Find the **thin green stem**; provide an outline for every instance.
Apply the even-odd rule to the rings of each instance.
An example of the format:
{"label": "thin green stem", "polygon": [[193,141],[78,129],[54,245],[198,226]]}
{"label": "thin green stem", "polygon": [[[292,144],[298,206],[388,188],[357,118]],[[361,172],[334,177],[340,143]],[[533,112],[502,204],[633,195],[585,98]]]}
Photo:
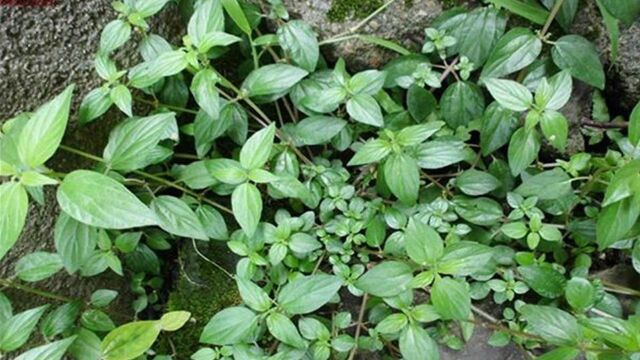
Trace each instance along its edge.
{"label": "thin green stem", "polygon": [[0,285],[16,289],[41,297],[63,302],[70,302],[80,300],[60,295],[46,291],[34,288],[5,279],[0,279]]}
{"label": "thin green stem", "polygon": [[134,99],[139,102],[154,106],[155,107],[165,107],[171,110],[186,113],[194,114],[195,116],[199,112],[195,110],[182,107],[161,103],[157,101],[153,101],[149,100],[139,97],[135,96]]}
{"label": "thin green stem", "polygon": [[544,38],[552,23],[561,8],[563,4],[564,0],[556,0],[554,5],[540,34],[540,38]]}

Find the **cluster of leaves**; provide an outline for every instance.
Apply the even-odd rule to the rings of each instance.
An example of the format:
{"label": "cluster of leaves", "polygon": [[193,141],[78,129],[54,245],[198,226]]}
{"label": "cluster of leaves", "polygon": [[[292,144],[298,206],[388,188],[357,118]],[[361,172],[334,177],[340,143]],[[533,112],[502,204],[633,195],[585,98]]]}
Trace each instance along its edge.
{"label": "cluster of leaves", "polygon": [[[445,11],[428,30],[420,54],[373,37],[352,36],[395,50],[402,54],[383,68],[350,74],[342,59],[331,68],[320,55],[321,42],[308,24],[290,19],[280,0],[269,0],[268,16],[279,27],[275,33],[261,35],[261,7],[236,0],[198,0],[179,47],[152,33],[146,19],[165,7],[167,0],[128,0],[113,3],[119,17],[104,28],[94,66],[105,83],[85,96],[76,117],[81,124],[97,120],[114,104],[127,118],[114,127],[101,157],[60,144],[69,118],[72,86],[33,113],[20,114],[2,124],[0,174],[10,180],[0,186],[0,259],[14,246],[26,221],[29,198],[42,204],[44,186],[55,186],[61,213],[55,228],[55,252],[28,253],[15,265],[15,278],[1,284],[44,294],[18,282],[40,282],[61,271],[87,277],[109,270],[130,279],[136,313],[157,305],[162,283],[160,253],[183,241],[223,241],[239,258],[233,276],[243,303],[220,311],[207,322],[192,359],[352,359],[357,352],[381,352],[394,359],[439,359],[438,344],[459,350],[470,339],[478,322],[496,329],[489,342],[500,347],[512,342],[543,359],[570,360],[582,355],[595,360],[636,358],[640,352],[640,312],[625,313],[615,293],[623,287],[598,279],[593,262],[615,248],[640,271],[640,105],[630,114],[627,132],[612,128],[598,136],[609,139],[607,152],[565,154],[570,125],[561,110],[570,101],[574,79],[602,90],[606,78],[594,45],[579,35],[565,35],[551,41],[547,30],[554,19],[567,29],[578,1],[542,2],[553,11],[539,10],[530,1],[490,1],[545,27],[537,33],[526,27],[507,28],[508,13],[494,6]],[[190,318],[187,312],[166,313],[160,320],[135,321],[117,328],[105,309],[118,293],[101,288],[86,304],[70,299],[44,317],[40,330],[49,343],[26,352],[18,358],[57,360],[67,353],[76,359],[172,358],[149,350],[160,332],[178,330]],[[43,306],[14,315],[9,300],[0,295],[0,352],[15,351],[26,342],[46,310]],[[60,174],[44,165],[59,148],[95,161],[95,167]],[[144,62],[120,71],[111,55],[135,39]],[[502,315],[491,315],[472,304],[483,299],[502,305]],[[545,141],[561,155],[551,163],[542,163],[540,149]],[[133,114],[134,102],[155,107],[147,114]],[[246,59],[230,68],[225,59],[229,53]],[[614,2],[600,1],[606,11],[617,11]],[[601,103],[597,121],[609,121]]]}

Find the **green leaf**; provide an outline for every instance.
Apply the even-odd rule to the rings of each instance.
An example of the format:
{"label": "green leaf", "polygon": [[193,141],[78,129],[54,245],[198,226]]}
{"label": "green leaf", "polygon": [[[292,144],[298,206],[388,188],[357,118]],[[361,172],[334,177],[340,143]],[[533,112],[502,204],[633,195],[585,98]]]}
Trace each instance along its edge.
{"label": "green leaf", "polygon": [[79,109],[78,120],[81,123],[87,123],[97,118],[105,113],[110,108],[113,103],[109,90],[103,87],[99,87],[90,91],[83,99]]}
{"label": "green leaf", "polygon": [[93,292],[91,296],[91,304],[94,306],[99,308],[108,306],[117,296],[118,292],[114,290],[104,289],[100,289]]}
{"label": "green leaf", "polygon": [[160,227],[171,234],[181,237],[191,238],[208,241],[209,239],[202,224],[194,211],[183,201],[177,197],[169,196],[158,196],[151,202],[150,207],[156,216]]}
{"label": "green leaf", "polygon": [[511,12],[531,21],[539,25],[545,24],[546,20],[549,16],[549,12],[536,2],[534,2],[523,0],[487,0],[491,3],[499,7],[503,7]]}
{"label": "green leaf", "polygon": [[207,34],[216,31],[224,31],[224,16],[222,2],[217,0],[204,0],[197,2],[198,6],[194,10],[193,14],[190,19],[188,24],[187,31],[190,38],[194,45],[199,48],[202,42]]}
{"label": "green leaf", "polygon": [[399,343],[400,351],[404,360],[422,360],[426,359],[433,360],[437,360],[440,358],[437,344],[429,335],[426,330],[417,325],[413,324],[405,328],[406,329],[400,334]]}
{"label": "green leaf", "polygon": [[61,360],[67,350],[77,337],[73,336],[68,338],[60,340],[44,345],[31,349],[15,358],[17,360]]}
{"label": "green leaf", "polygon": [[112,330],[116,328],[115,324],[107,314],[100,310],[95,309],[91,309],[84,312],[81,316],[81,325],[86,328],[93,331],[102,332],[107,332]]}
{"label": "green leaf", "polygon": [[334,297],[342,286],[342,281],[336,276],[321,274],[299,277],[285,285],[280,292],[277,299],[278,304],[288,313],[293,315],[298,314],[304,314],[314,312],[323,306]]}
{"label": "green leaf", "polygon": [[598,217],[596,229],[596,236],[598,245],[600,250],[607,248],[616,242],[625,238],[629,232],[633,227],[640,216],[640,193],[630,197],[628,197],[620,201],[607,206],[601,211]]}
{"label": "green leaf", "polygon": [[524,68],[533,62],[540,55],[542,48],[542,42],[531,30],[524,28],[514,28],[505,34],[497,43],[490,55],[480,75],[481,79],[492,78],[499,78],[508,75]]}
{"label": "green leaf", "polygon": [[640,160],[635,160],[628,163],[618,170],[610,181],[606,191],[602,206],[605,207],[609,205],[631,196],[635,194],[636,185],[640,179]]}
{"label": "green leaf", "polygon": [[60,306],[46,316],[41,326],[41,331],[45,338],[50,339],[54,338],[55,336],[63,333],[71,328],[75,323],[81,309],[82,305],[78,300],[73,302],[67,303]]}
{"label": "green leaf", "polygon": [[423,122],[437,107],[437,101],[433,94],[424,88],[414,84],[407,90],[407,107],[409,112],[414,119],[419,122]]}
{"label": "green leaf", "polygon": [[454,209],[462,218],[475,225],[488,226],[497,224],[503,217],[502,207],[495,201],[489,198],[470,198],[463,196],[456,196],[454,199]]}
{"label": "green leaf", "polygon": [[301,68],[285,64],[271,64],[259,68],[253,71],[247,76],[242,85],[242,89],[251,97],[268,97],[272,100],[276,99],[286,94],[294,85],[307,76],[308,72]]}
{"label": "green leaf", "polygon": [[396,139],[397,143],[403,146],[411,146],[420,144],[426,140],[442,128],[445,122],[439,121],[432,121],[432,122],[417,125],[407,126],[397,133]]}
{"label": "green leaf", "polygon": [[252,30],[248,20],[243,10],[237,0],[221,0],[223,6],[225,10],[229,16],[234,22],[245,34],[250,35]]}
{"label": "green leaf", "polygon": [[533,97],[530,91],[524,86],[512,80],[494,79],[486,79],[485,82],[487,88],[491,94],[502,107],[515,111],[520,112],[528,110],[533,104]]}
{"label": "green leaf", "polygon": [[636,241],[634,248],[633,247],[631,258],[632,256],[632,264],[637,273],[640,273],[640,242]]}
{"label": "green leaf", "polygon": [[392,297],[397,295],[408,289],[413,276],[411,268],[405,263],[397,261],[384,261],[368,271],[355,282],[356,287],[374,296],[383,297]]}
{"label": "green leaf", "polygon": [[406,315],[401,313],[396,313],[388,316],[378,323],[375,328],[378,333],[383,334],[393,334],[398,332],[402,330],[408,323],[408,319]]}
{"label": "green leaf", "polygon": [[462,141],[454,140],[435,140],[419,145],[417,152],[417,158],[419,167],[425,169],[438,169],[460,162],[466,158],[465,145]]}
{"label": "green leaf", "polygon": [[567,103],[571,96],[573,84],[571,76],[569,72],[565,70],[563,70],[549,79],[543,78],[539,83],[536,91],[535,100],[536,104],[546,110],[559,110]]}
{"label": "green leaf", "polygon": [[20,258],[16,264],[15,271],[17,277],[24,281],[30,282],[34,282],[46,279],[52,276],[63,268],[62,262],[59,255],[54,253],[38,252],[33,252],[35,253],[28,254]]}
{"label": "green leaf", "polygon": [[118,19],[110,22],[103,28],[100,39],[99,48],[100,52],[107,54],[115,50],[125,44],[129,39],[131,35],[131,26],[128,22]]}
{"label": "green leaf", "polygon": [[[613,64],[617,61],[619,52],[620,36],[620,28],[618,19],[610,12],[604,4],[605,2],[609,2],[609,0],[595,0],[598,7],[603,18],[603,21],[609,34],[610,48],[610,59]],[[636,3],[639,5],[638,10],[640,13],[640,3]],[[626,15],[630,13],[625,10]],[[624,3],[622,2],[616,2],[619,3]],[[629,0],[634,1],[636,0]]]}
{"label": "green leaf", "polygon": [[479,274],[485,274],[492,273],[495,267],[492,261],[494,255],[494,251],[491,247],[477,243],[468,241],[459,241],[457,243],[447,246],[442,257],[440,259],[437,268],[439,273],[460,276],[467,276]]}
{"label": "green leaf", "polygon": [[460,126],[465,126],[475,119],[481,117],[485,107],[485,101],[481,90],[476,84],[465,81],[459,81],[447,87],[440,100],[441,110],[442,117],[449,126],[455,129]]}
{"label": "green leaf", "polygon": [[598,53],[593,43],[578,35],[567,35],[560,38],[555,42],[551,52],[554,63],[561,69],[569,71],[573,77],[583,81],[588,84],[600,89],[604,89],[605,83],[605,76],[602,64],[600,61]]}
{"label": "green leaf", "polygon": [[119,182],[111,178],[93,171],[83,170],[76,170],[66,175],[57,192],[57,200],[62,210],[76,220],[89,225],[109,229],[124,229],[143,226],[156,225],[157,220],[153,212]]}
{"label": "green leaf", "polygon": [[43,164],[55,153],[61,141],[65,131],[69,115],[70,104],[74,86],[70,85],[63,92],[47,103],[41,106],[31,117],[24,126],[20,134],[18,142],[18,150],[21,160],[27,165],[33,168]]}
{"label": "green leaf", "polygon": [[145,88],[151,86],[164,77],[168,77],[179,73],[185,69],[188,65],[187,54],[181,50],[176,50],[172,51],[164,52],[152,60],[146,61],[137,65],[130,69],[129,74],[129,85],[136,88]]}
{"label": "green leaf", "polygon": [[545,110],[543,113],[540,121],[542,132],[546,139],[557,149],[562,152],[564,152],[568,136],[569,127],[567,119],[559,112],[551,110]]}
{"label": "green leaf", "polygon": [[635,352],[640,346],[637,336],[637,326],[630,320],[626,321],[615,317],[596,317],[586,319],[580,322],[597,336],[602,338],[607,342],[614,344],[615,346]]}
{"label": "green leaf", "polygon": [[255,185],[248,183],[243,183],[234,189],[231,200],[233,213],[236,220],[249,239],[254,234],[260,220],[263,205],[260,192]]}
{"label": "green leaf", "polygon": [[574,277],[566,284],[565,295],[567,301],[571,306],[573,308],[579,312],[584,312],[595,304],[597,299],[596,288],[586,279],[578,277]]}
{"label": "green leaf", "polygon": [[496,102],[492,102],[485,110],[480,131],[480,139],[482,154],[486,156],[508,143],[513,133],[518,126],[518,119],[515,112],[504,108]]}
{"label": "green leaf", "polygon": [[561,348],[557,348],[553,350],[548,352],[537,358],[539,360],[572,360],[576,358],[580,354],[580,350],[575,348],[567,347],[563,347]]}
{"label": "green leaf", "polygon": [[383,116],[380,107],[375,99],[371,95],[365,94],[357,94],[347,101],[346,107],[348,114],[356,121],[365,124],[377,127],[382,127],[384,124]]}
{"label": "green leaf", "polygon": [[161,325],[159,321],[138,321],[123,325],[115,329],[108,333],[101,343],[102,357],[106,360],[132,360],[144,354],[154,343],[161,331]]}
{"label": "green leaf", "polygon": [[523,177],[523,183],[515,189],[515,192],[525,197],[530,197],[534,196],[542,200],[548,200],[557,199],[572,193],[571,181],[570,177],[560,168],[555,168],[555,169],[542,172],[536,175],[532,176]]}
{"label": "green leaf", "polygon": [[[402,153],[393,154],[387,158],[383,166],[384,174],[384,180],[391,191],[400,201],[406,205],[413,205],[417,202],[420,183],[420,177],[419,168],[415,160],[409,155]],[[397,175],[402,174],[402,176]]]}
{"label": "green leaf", "polygon": [[[205,34],[198,48],[198,49],[201,54],[205,54],[215,47],[224,47],[242,41],[242,39],[233,35],[218,31],[215,31]],[[204,69],[208,72],[209,70]]]}
{"label": "green leaf", "polygon": [[[458,40],[456,46],[460,54],[467,57],[473,63],[475,68],[479,68],[484,64],[499,38],[504,32],[506,25],[506,17],[497,9],[493,7],[480,7],[468,13],[467,13],[463,21],[449,34]],[[472,32],[475,36],[466,36]]]}
{"label": "green leaf", "polygon": [[4,352],[9,352],[17,349],[26,343],[42,315],[48,306],[43,306],[27,310],[12,316],[12,317],[0,325],[0,350]]}
{"label": "green leaf", "polygon": [[113,169],[126,172],[146,167],[155,161],[155,149],[157,144],[162,140],[167,139],[178,140],[178,130],[175,117],[175,113],[161,113],[145,117],[125,120],[112,130],[108,143],[103,152],[103,157],[106,163]]}
{"label": "green leaf", "polygon": [[183,327],[190,318],[192,314],[186,311],[172,311],[163,315],[159,321],[162,330],[169,332],[175,331]]}
{"label": "green leaf", "polygon": [[521,307],[520,310],[522,317],[527,323],[526,329],[530,332],[542,338],[546,341],[552,344],[561,346],[566,345],[570,346],[576,344],[582,337],[581,331],[577,321],[573,316],[566,312],[551,306],[530,305],[528,304]]}
{"label": "green leaf", "polygon": [[444,247],[443,242],[439,234],[431,227],[414,218],[410,218],[405,231],[405,248],[408,255],[415,262],[422,265],[434,265],[442,255]]}
{"label": "green leaf", "polygon": [[247,181],[248,177],[247,172],[238,161],[227,159],[214,159],[205,161],[205,165],[209,173],[216,179],[224,183],[232,185],[238,185]]}
{"label": "green leaf", "polygon": [[248,170],[261,168],[266,163],[269,157],[273,145],[276,127],[273,123],[271,125],[255,133],[249,138],[240,151],[240,162],[243,167]]}
{"label": "green leaf", "polygon": [[228,231],[225,220],[220,213],[220,212],[211,206],[207,205],[202,205],[196,209],[196,214],[202,225],[203,225],[204,231],[208,237],[217,240],[227,240],[229,236]]}
{"label": "green leaf", "polygon": [[351,159],[348,164],[350,166],[354,166],[366,164],[374,162],[378,162],[385,158],[391,151],[391,146],[387,141],[379,139],[374,139],[366,142],[357,150],[355,155]]}
{"label": "green leaf", "polygon": [[344,120],[336,117],[326,116],[311,116],[297,123],[294,130],[295,140],[303,145],[316,145],[323,144],[328,142],[345,128],[347,122]]}
{"label": "green leaf", "polygon": [[220,114],[220,105],[219,94],[216,85],[219,79],[216,73],[211,69],[202,69],[194,75],[190,88],[195,100],[202,110],[204,110],[211,119],[215,119],[220,122],[219,116]]}
{"label": "green leaf", "polygon": [[263,312],[268,310],[272,306],[271,300],[267,293],[261,288],[250,280],[240,277],[236,277],[236,281],[239,292],[242,299],[245,304],[251,308],[259,312]]}
{"label": "green leaf", "polygon": [[514,239],[520,239],[524,237],[529,233],[529,229],[525,223],[521,222],[514,222],[512,223],[505,224],[499,229],[508,237]]}
{"label": "green leaf", "polygon": [[566,279],[562,274],[549,265],[528,265],[518,267],[518,272],[522,277],[525,283],[531,287],[535,292],[544,297],[552,299],[562,296],[564,292],[564,288],[566,284]]}
{"label": "green leaf", "polygon": [[19,237],[24,226],[28,210],[28,195],[23,186],[15,182],[6,182],[0,185],[0,212],[0,260],[11,249]]}
{"label": "green leaf", "polygon": [[278,340],[288,345],[298,348],[303,348],[307,345],[300,335],[297,329],[288,317],[279,313],[275,312],[269,315],[266,319],[266,323],[270,333]]}
{"label": "green leaf", "polygon": [[244,341],[257,326],[258,316],[249,309],[242,307],[230,307],[219,312],[214,316],[211,319],[205,327],[200,337],[200,342],[208,344],[219,345],[232,345]]}
{"label": "green leaf", "polygon": [[92,332],[81,327],[76,333],[76,339],[68,349],[69,354],[73,356],[77,360],[92,360],[100,358],[101,354],[100,346],[101,342],[100,338]]}
{"label": "green leaf", "polygon": [[310,72],[315,70],[319,57],[319,47],[316,35],[310,25],[300,20],[294,20],[286,23],[278,29],[277,34],[279,43],[295,64]]}
{"label": "green leaf", "polygon": [[382,89],[386,78],[386,72],[377,70],[366,70],[356,74],[347,82],[347,88],[354,95],[364,94],[374,96]]}
{"label": "green leaf", "polygon": [[129,90],[126,86],[122,85],[117,85],[110,90],[109,97],[123,113],[130,117],[134,116],[133,115],[132,110],[132,96]]}
{"label": "green leaf", "polygon": [[468,195],[475,196],[483,195],[492,191],[501,186],[501,182],[492,175],[486,172],[471,169],[462,173],[456,180],[456,186],[464,193]]}
{"label": "green leaf", "polygon": [[636,0],[602,0],[602,3],[611,14],[622,21],[626,25],[631,25],[637,18],[640,14],[640,3]]}
{"label": "green leaf", "polygon": [[97,229],[77,221],[63,212],[59,216],[56,222],[54,233],[54,241],[56,250],[60,257],[63,265],[69,274],[72,274],[79,270],[84,263],[90,258],[94,251],[96,245],[98,234]]}
{"label": "green leaf", "polygon": [[511,138],[509,145],[508,152],[509,166],[513,175],[516,176],[526,169],[537,157],[540,147],[540,142],[538,134],[535,130],[528,130],[523,127],[516,130],[516,131]]}
{"label": "green leaf", "polygon": [[638,146],[640,143],[640,101],[634,108],[629,118],[629,139],[632,145]]}
{"label": "green leaf", "polygon": [[139,0],[135,2],[135,9],[142,17],[146,18],[152,16],[160,11],[170,0]]}
{"label": "green leaf", "polygon": [[460,282],[448,277],[443,278],[437,277],[431,290],[431,301],[435,308],[442,318],[448,320],[467,320],[471,314],[471,300],[466,283]]}

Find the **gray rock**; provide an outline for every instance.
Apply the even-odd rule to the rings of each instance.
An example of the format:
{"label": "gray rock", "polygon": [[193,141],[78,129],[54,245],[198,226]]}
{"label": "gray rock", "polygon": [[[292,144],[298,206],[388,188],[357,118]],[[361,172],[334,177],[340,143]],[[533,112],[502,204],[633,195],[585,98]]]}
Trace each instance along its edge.
{"label": "gray rock", "polygon": [[458,351],[450,349],[444,346],[440,346],[440,360],[477,360],[481,359],[504,360],[528,360],[527,355],[514,344],[510,343],[506,346],[501,348],[493,347],[488,344],[488,340],[494,331],[481,326],[476,326],[474,333],[464,349]]}
{"label": "gray rock", "polygon": [[[93,68],[94,54],[97,48],[102,28],[116,16],[108,1],[100,0],[74,1],[69,0],[58,0],[56,6],[42,7],[16,7],[0,6],[0,101],[0,121],[24,111],[33,111],[41,104],[52,98],[72,82],[76,84],[73,109],[64,143],[98,155],[106,143],[107,135],[114,123],[123,117],[118,111],[111,111],[103,118],[83,128],[77,124],[75,111],[84,95],[102,83]],[[24,255],[36,251],[53,251],[53,231],[58,212],[54,191],[46,191],[46,203],[43,207],[36,204],[31,205],[23,234],[14,247],[1,261],[0,278],[12,277],[15,262]],[[34,284],[38,288],[72,297],[86,297],[94,290],[100,287],[115,289],[127,295],[129,286],[122,278],[111,274],[89,279],[70,276],[62,272],[53,278]],[[182,33],[178,13],[174,8],[164,10],[153,23],[152,29],[161,34],[174,34],[173,39]],[[60,151],[47,165],[56,170],[65,172],[91,166],[87,161]],[[6,290],[17,308],[25,308],[42,303],[43,299],[27,294]],[[139,60],[133,44],[119,52],[118,61],[122,68]],[[121,296],[117,307],[129,312],[131,297]],[[128,319],[114,319],[120,321]]]}
{"label": "gray rock", "polygon": [[[358,33],[375,35],[387,39],[397,41],[410,48],[416,48],[422,41],[424,37],[423,31],[442,11],[441,1],[433,0],[413,0],[411,5],[405,5],[405,1],[399,0],[391,5],[366,25],[358,31]],[[292,17],[301,18],[313,26],[323,40],[337,35],[347,33],[362,20],[360,19],[351,19],[339,22],[333,22],[328,19],[327,14],[331,8],[331,0],[283,0]],[[393,53],[376,46],[357,40],[348,40],[323,47],[324,53],[331,61],[343,56],[349,66],[355,69],[380,67],[392,57]]]}

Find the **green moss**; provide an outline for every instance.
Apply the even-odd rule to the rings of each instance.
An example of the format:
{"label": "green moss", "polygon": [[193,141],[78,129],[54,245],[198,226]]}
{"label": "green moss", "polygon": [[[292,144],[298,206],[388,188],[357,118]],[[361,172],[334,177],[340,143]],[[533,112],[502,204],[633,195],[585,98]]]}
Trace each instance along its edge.
{"label": "green moss", "polygon": [[[179,359],[189,359],[190,355],[204,345],[199,343],[199,338],[204,327],[213,315],[223,309],[240,303],[241,299],[237,291],[235,283],[221,271],[198,256],[190,244],[183,246],[180,257],[181,263],[181,271],[174,289],[170,295],[167,306],[167,311],[183,310],[191,312],[192,320],[183,328],[176,332],[167,334]],[[200,251],[209,258],[219,263],[227,269],[233,268],[234,259],[224,246],[214,244],[208,248],[204,245],[198,244]],[[166,337],[161,340],[160,347],[161,353],[169,353],[173,350]]]}
{"label": "green moss", "polygon": [[[381,0],[332,0],[331,8],[327,14],[328,19],[335,22],[340,22],[350,18],[361,19],[367,16],[383,5],[385,1]],[[413,0],[405,0],[405,6],[410,7],[412,6]]]}

